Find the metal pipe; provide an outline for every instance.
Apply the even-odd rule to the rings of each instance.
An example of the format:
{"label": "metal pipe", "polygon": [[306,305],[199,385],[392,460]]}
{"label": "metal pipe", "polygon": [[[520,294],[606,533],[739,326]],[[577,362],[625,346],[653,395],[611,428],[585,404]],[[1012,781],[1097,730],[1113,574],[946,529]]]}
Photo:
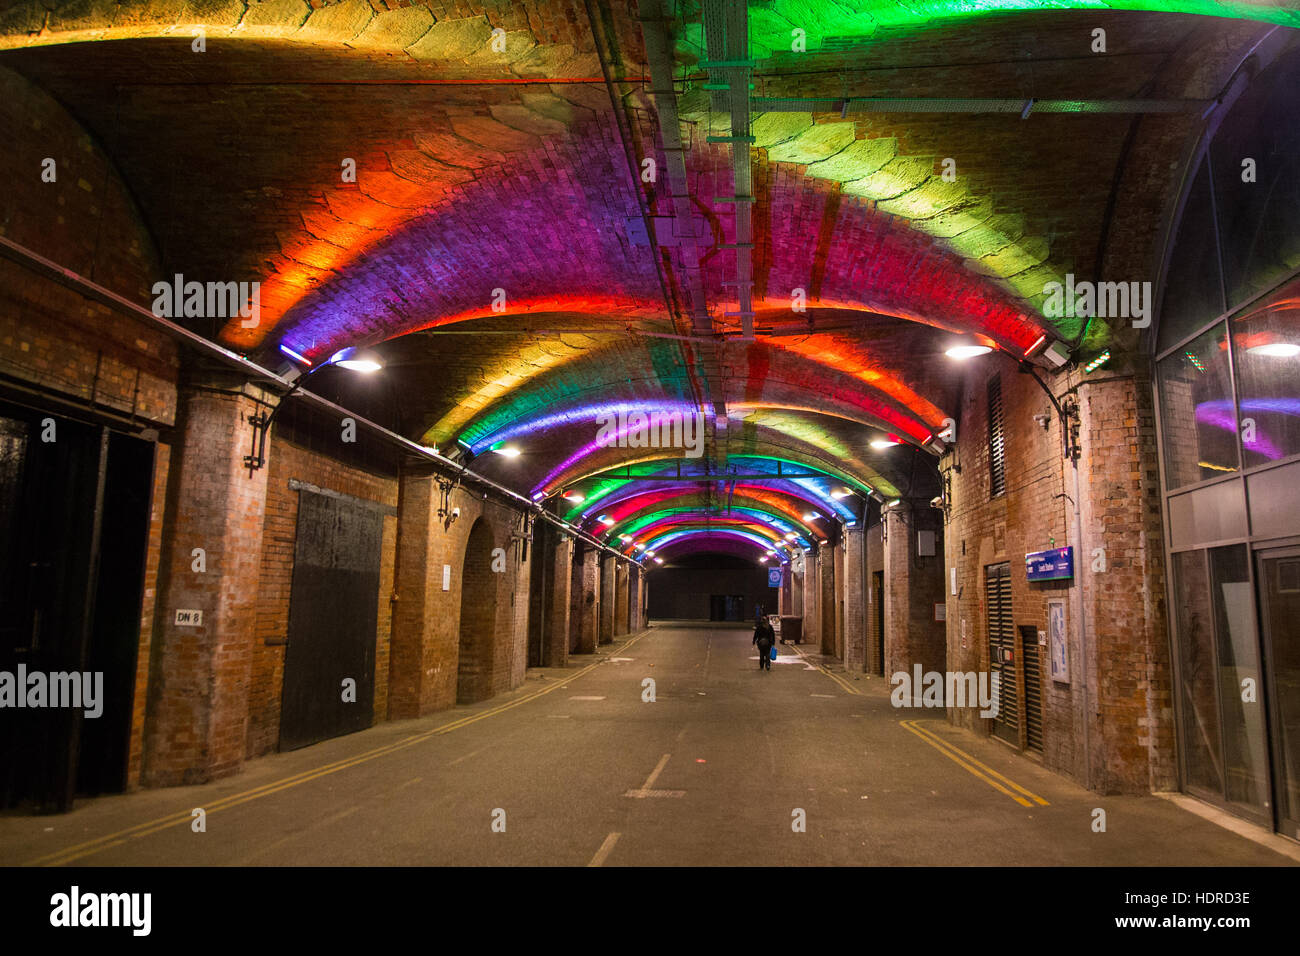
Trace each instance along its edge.
{"label": "metal pipe", "polygon": [[[67,288],[95,301],[124,311],[207,355],[267,384],[276,384],[287,390],[285,397],[294,392],[293,383],[277,374],[167,319],[71,270],[64,267],[5,237],[0,236],[0,255],[50,278]],[[631,564],[638,563],[562,519],[547,512],[535,502],[483,476],[477,474],[436,452],[307,390],[298,390],[295,394],[322,409],[351,418],[359,425],[415,456],[453,471],[459,476],[475,482],[537,514],[576,537],[581,538]]]}

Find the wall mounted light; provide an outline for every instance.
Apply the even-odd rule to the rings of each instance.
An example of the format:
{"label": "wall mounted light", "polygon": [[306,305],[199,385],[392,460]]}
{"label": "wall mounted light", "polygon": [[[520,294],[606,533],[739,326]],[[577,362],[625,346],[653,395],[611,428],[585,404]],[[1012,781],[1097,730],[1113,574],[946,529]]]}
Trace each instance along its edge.
{"label": "wall mounted light", "polygon": [[994,350],[991,347],[979,344],[962,344],[950,347],[944,352],[948,357],[957,360],[963,360],[988,354]]}

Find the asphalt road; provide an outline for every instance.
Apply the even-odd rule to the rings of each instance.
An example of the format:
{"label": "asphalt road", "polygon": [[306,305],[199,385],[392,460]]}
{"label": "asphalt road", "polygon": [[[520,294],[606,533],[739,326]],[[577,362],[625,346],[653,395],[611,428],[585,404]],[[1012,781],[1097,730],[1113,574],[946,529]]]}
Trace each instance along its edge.
{"label": "asphalt road", "polygon": [[[748,629],[668,624],[574,660],[568,668],[531,671],[524,687],[483,704],[382,726],[294,752],[258,759],[228,781],[89,800],[64,817],[0,816],[0,861],[5,864],[148,865],[884,865],[951,864],[1294,865],[1293,861],[1155,797],[1100,797],[994,742],[948,726],[934,711],[894,709],[884,680],[832,673],[785,645],[770,672],[760,672]],[[1106,810],[1106,832],[1093,832],[1094,809]],[[205,832],[193,831],[193,809],[205,809]],[[654,680],[654,702],[645,701],[647,678]]]}

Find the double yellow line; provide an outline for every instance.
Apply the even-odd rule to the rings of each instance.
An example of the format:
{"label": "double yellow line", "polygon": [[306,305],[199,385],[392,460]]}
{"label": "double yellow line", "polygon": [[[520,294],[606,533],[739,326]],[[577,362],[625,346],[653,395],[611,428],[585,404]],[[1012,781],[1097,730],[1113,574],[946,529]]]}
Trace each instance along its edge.
{"label": "double yellow line", "polygon": [[1048,806],[1049,802],[989,767],[972,756],[940,738],[932,732],[919,726],[919,720],[905,720],[900,722],[904,728],[916,735],[975,776],[983,780],[995,789],[1009,797],[1024,807],[1031,807],[1036,803],[1041,806]]}
{"label": "double yellow line", "polygon": [[849,694],[856,695],[860,695],[860,692],[848,682],[826,668],[812,660],[800,649],[798,645],[794,645],[795,652],[800,658],[814,667],[830,678]]}
{"label": "double yellow line", "polygon": [[[208,815],[264,797],[375,759],[517,707],[550,693],[589,672],[604,662],[597,661],[556,681],[552,685],[536,692],[477,714],[470,715],[374,749],[211,802],[203,808]],[[192,820],[192,810],[185,810],[143,823],[30,860],[23,864],[28,866],[61,865],[93,854]],[[618,650],[623,651],[642,637],[644,633],[630,640]]]}

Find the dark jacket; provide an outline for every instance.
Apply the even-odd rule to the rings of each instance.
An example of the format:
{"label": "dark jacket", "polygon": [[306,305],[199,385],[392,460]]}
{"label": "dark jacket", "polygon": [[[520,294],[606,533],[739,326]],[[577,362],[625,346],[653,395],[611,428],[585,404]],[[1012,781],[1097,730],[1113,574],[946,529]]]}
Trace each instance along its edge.
{"label": "dark jacket", "polygon": [[775,643],[775,632],[771,625],[765,621],[763,621],[756,625],[752,641],[752,643],[759,644],[765,641],[768,647]]}

